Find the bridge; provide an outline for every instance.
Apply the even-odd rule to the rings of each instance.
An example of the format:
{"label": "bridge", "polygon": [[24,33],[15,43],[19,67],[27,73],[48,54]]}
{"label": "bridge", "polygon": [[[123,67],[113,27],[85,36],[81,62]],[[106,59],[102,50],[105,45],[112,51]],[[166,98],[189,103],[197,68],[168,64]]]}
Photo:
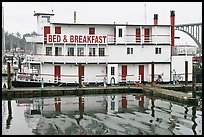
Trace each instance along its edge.
{"label": "bridge", "polygon": [[175,30],[178,30],[183,32],[190,36],[195,42],[198,46],[200,52],[201,50],[202,52],[202,23],[192,23],[190,24],[185,24],[175,25]]}

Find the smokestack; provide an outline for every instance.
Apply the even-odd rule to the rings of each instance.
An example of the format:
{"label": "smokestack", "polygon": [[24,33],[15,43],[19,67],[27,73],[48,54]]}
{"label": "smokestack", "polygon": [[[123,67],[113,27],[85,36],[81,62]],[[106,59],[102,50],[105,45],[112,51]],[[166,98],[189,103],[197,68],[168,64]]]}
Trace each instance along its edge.
{"label": "smokestack", "polygon": [[171,37],[172,43],[172,47],[174,47],[174,42],[175,32],[174,28],[175,26],[175,11],[170,11],[170,16],[171,30]]}
{"label": "smokestack", "polygon": [[76,11],[74,11],[74,23],[76,23]]}
{"label": "smokestack", "polygon": [[154,14],[154,25],[158,25],[158,14]]}

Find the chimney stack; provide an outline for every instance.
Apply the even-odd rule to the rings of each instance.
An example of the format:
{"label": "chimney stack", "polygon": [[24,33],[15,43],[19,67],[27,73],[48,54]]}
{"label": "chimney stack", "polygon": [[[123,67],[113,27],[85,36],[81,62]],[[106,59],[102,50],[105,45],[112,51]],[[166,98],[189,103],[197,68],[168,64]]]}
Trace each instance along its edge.
{"label": "chimney stack", "polygon": [[158,25],[158,14],[154,14],[154,25]]}
{"label": "chimney stack", "polygon": [[170,11],[170,17],[171,31],[171,37],[172,43],[172,47],[174,47],[174,43],[175,31],[174,29],[175,25],[175,11]]}
{"label": "chimney stack", "polygon": [[74,11],[74,23],[76,23],[76,11]]}

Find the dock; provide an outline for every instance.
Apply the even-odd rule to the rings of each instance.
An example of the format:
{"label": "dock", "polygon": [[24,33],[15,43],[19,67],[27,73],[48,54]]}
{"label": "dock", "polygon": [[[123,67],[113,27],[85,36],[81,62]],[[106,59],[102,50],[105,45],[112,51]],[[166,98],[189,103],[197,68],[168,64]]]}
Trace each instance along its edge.
{"label": "dock", "polygon": [[43,88],[43,89],[39,87],[31,88],[30,87],[26,88],[16,88],[6,89],[2,90],[2,97],[19,97],[34,97],[55,96],[74,95],[81,96],[81,95],[100,94],[107,94],[126,93],[142,93],[142,87],[124,86],[113,86],[107,87],[105,88],[101,86],[97,87],[84,87],[80,88],[76,87],[47,87]]}
{"label": "dock", "polygon": [[184,92],[181,92],[167,89],[159,87],[145,86],[143,88],[143,92],[144,94],[153,96],[160,97],[160,98],[169,100],[185,104],[192,105],[197,105],[198,103],[198,98],[192,98],[192,95],[188,94]]}
{"label": "dock", "polygon": [[171,89],[174,88],[181,88],[184,86],[182,85],[178,85],[174,86],[170,85],[168,87],[168,84],[157,87],[152,86],[148,84],[144,84],[146,85],[141,85],[138,87],[132,86],[134,85],[118,86],[111,86],[105,87],[101,86],[95,87],[80,87],[82,88],[74,87],[44,87],[43,89],[40,87],[35,87],[31,88],[31,87],[24,88],[20,88],[2,89],[2,98],[13,98],[34,97],[43,97],[56,96],[73,95],[80,96],[84,95],[99,94],[104,94],[133,93],[142,93],[149,96],[153,96],[181,103],[192,105],[197,105],[198,103],[198,98],[192,98],[192,95],[188,94],[185,92],[175,91]]}

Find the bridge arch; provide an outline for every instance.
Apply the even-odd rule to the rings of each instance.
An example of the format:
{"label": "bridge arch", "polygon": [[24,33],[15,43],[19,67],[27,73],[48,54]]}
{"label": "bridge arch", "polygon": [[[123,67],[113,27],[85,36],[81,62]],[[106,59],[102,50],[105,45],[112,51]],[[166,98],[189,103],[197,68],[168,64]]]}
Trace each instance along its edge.
{"label": "bridge arch", "polygon": [[192,24],[187,24],[175,25],[175,30],[177,30],[181,31],[185,33],[193,39],[198,46],[200,51],[202,50],[202,23],[196,23]]}

